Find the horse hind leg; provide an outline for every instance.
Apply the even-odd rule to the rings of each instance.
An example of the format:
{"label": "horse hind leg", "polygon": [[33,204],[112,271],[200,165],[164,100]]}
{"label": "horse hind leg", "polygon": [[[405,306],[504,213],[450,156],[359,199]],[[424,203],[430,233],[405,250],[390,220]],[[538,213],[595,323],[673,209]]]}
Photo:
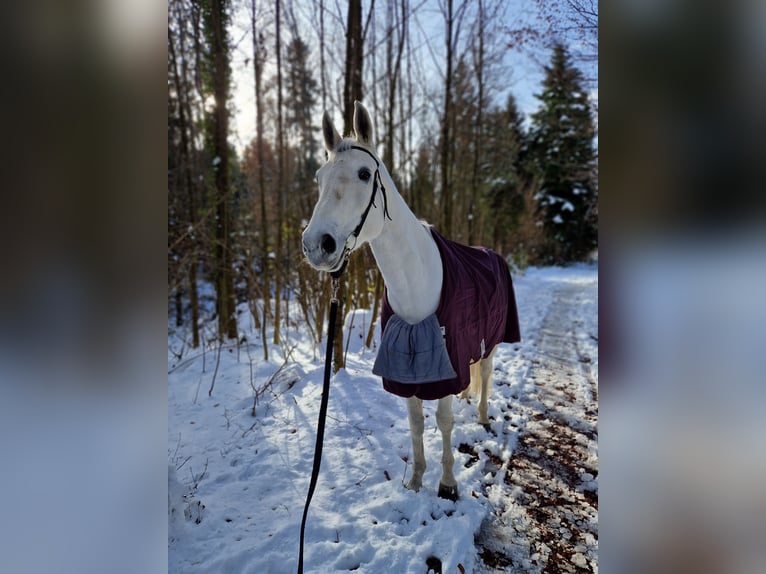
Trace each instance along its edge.
{"label": "horse hind leg", "polygon": [[418,492],[422,485],[422,478],[426,468],[423,439],[424,429],[424,420],[422,400],[415,397],[407,398],[408,415],[410,427],[413,450],[413,474],[411,480],[405,487],[411,490]]}
{"label": "horse hind leg", "polygon": [[436,414],[437,425],[442,434],[443,443],[442,464],[442,475],[439,486],[438,495],[440,497],[455,501],[458,497],[458,493],[457,482],[455,478],[453,470],[454,464],[454,458],[451,445],[451,436],[454,424],[454,419],[452,409],[452,395],[439,399]]}
{"label": "horse hind leg", "polygon": [[486,358],[482,359],[479,363],[479,367],[481,383],[480,398],[478,408],[479,418],[479,422],[487,431],[491,430],[488,417],[488,400],[491,392],[491,388],[493,369],[493,360],[496,348],[495,347]]}
{"label": "horse hind leg", "polygon": [[470,364],[470,385],[461,393],[460,398],[468,401],[472,397],[479,396],[481,388],[480,361],[476,361]]}

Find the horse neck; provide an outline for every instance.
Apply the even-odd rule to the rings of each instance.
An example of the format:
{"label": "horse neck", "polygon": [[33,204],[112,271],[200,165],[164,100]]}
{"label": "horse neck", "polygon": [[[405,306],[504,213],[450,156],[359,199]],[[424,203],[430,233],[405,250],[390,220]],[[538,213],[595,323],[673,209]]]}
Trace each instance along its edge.
{"label": "horse neck", "polygon": [[421,321],[436,311],[440,299],[443,276],[442,264],[438,249],[430,233],[411,211],[404,201],[387,172],[383,168],[381,172],[387,192],[388,208],[391,220],[386,220],[382,232],[370,242],[371,249],[384,279],[388,293],[388,300],[394,312],[407,322],[413,324]]}

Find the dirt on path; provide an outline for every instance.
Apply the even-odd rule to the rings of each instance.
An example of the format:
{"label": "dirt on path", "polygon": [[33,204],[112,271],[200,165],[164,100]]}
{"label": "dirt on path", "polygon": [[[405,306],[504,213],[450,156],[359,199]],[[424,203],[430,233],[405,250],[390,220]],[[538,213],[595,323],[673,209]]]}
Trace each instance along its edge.
{"label": "dirt on path", "polygon": [[[503,433],[508,443],[516,442],[512,457],[506,463],[486,450],[485,470],[492,474],[503,472],[503,483],[508,489],[503,503],[497,503],[476,537],[476,544],[486,572],[527,572],[570,573],[598,571],[598,403],[597,374],[593,359],[581,351],[578,339],[586,335],[596,340],[596,334],[584,334],[581,327],[579,301],[582,291],[577,285],[565,285],[559,288],[537,334],[536,354],[532,357],[523,392],[516,394],[501,409],[504,418]],[[462,452],[474,452],[479,446],[459,445]],[[495,373],[495,384],[503,384],[501,373]]]}

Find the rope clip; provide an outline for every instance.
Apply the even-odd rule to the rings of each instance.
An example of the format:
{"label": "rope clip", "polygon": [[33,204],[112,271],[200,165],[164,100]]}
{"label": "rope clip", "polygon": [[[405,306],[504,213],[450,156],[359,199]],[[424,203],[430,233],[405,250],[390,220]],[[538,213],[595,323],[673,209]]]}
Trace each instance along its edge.
{"label": "rope clip", "polygon": [[337,295],[338,293],[340,280],[339,277],[333,277],[332,280],[332,292],[331,303],[336,303],[338,302]]}

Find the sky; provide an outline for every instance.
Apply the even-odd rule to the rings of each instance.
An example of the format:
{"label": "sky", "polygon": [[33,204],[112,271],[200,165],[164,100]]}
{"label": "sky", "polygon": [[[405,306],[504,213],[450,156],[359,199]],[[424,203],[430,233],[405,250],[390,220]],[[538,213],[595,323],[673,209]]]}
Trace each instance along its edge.
{"label": "sky", "polygon": [[[249,3],[235,5],[231,28],[233,91],[233,131],[230,142],[241,152],[255,134],[254,81],[252,63],[252,41]],[[523,116],[527,118],[538,109],[539,103],[534,95],[539,92],[544,75],[543,65],[547,63],[549,52],[540,46],[530,45],[523,49],[508,48],[509,35],[501,31],[495,40],[502,54],[502,62],[497,69],[502,82],[495,91],[495,103],[504,106],[508,92],[512,93]],[[444,31],[443,18],[439,10],[439,2],[424,0],[418,7],[411,21],[412,40],[416,58],[428,81],[422,89],[433,94],[439,94],[442,82]],[[528,0],[515,0],[503,4],[502,29],[514,29],[529,25],[539,27],[542,16],[539,12],[539,3]],[[317,37],[313,3],[297,0],[293,3],[295,15],[301,34],[312,47],[317,44]],[[586,75],[595,79],[588,87],[591,98],[598,101],[597,62],[591,62],[581,66]],[[269,31],[273,28],[273,11],[270,6],[264,9],[261,20]],[[344,53],[343,37],[327,40],[334,42],[337,55]],[[337,22],[329,14],[325,20],[326,29],[337,28]],[[381,23],[385,17],[384,4],[377,3],[376,9]],[[568,38],[571,49],[576,52],[580,47],[577,38]],[[266,66],[265,80],[274,73],[274,63]],[[273,38],[267,38],[269,49],[273,55]],[[341,110],[329,110],[338,120]],[[322,111],[317,107],[317,130]],[[365,66],[370,67],[369,54],[366,54]],[[364,16],[370,4],[363,2]],[[289,30],[283,29],[284,36],[289,38]],[[462,36],[468,36],[465,26]],[[332,77],[330,83],[337,87]],[[343,63],[334,62],[338,67]]]}

